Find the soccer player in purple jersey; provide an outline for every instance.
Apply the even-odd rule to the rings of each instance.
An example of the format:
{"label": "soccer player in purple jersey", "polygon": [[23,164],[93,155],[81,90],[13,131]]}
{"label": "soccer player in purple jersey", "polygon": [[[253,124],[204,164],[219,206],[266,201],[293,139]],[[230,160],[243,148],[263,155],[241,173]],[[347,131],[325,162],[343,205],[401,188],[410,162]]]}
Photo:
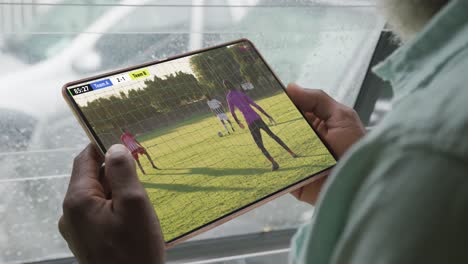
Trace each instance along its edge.
{"label": "soccer player in purple jersey", "polygon": [[244,125],[240,122],[235,113],[236,107],[242,113],[252,136],[255,142],[264,155],[272,164],[272,171],[275,171],[279,169],[279,165],[269,153],[264,146],[261,131],[262,129],[294,158],[298,157],[278,136],[274,134],[256,111],[252,107],[252,106],[259,110],[263,114],[273,123],[275,123],[272,117],[249,97],[241,91],[235,89],[232,83],[227,80],[223,80],[223,84],[228,91],[226,97],[227,102],[231,113],[233,117],[240,127],[240,128],[244,129]]}

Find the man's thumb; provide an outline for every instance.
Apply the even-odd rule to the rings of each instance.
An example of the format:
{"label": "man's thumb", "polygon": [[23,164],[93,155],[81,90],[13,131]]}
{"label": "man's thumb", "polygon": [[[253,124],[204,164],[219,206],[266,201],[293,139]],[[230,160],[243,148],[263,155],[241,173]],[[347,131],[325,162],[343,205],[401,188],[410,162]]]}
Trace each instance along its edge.
{"label": "man's thumb", "polygon": [[139,202],[147,196],[138,178],[136,171],[135,162],[129,150],[123,145],[118,144],[112,146],[105,155],[105,175],[111,187],[112,195],[112,199],[116,206],[126,202]]}
{"label": "man's thumb", "polygon": [[333,112],[337,105],[337,102],[334,100],[327,94],[321,90],[315,89],[305,89],[296,84],[289,84],[287,88],[287,93],[298,108],[304,112],[308,112],[312,113],[320,119],[323,120],[328,120],[331,116]]}

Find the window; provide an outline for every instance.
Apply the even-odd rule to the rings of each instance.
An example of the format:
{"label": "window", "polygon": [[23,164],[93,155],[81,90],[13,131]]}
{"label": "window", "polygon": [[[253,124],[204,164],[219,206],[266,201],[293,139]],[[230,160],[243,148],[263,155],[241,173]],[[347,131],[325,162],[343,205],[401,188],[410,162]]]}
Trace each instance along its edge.
{"label": "window", "polygon": [[[70,252],[57,231],[57,220],[61,213],[61,204],[68,182],[72,159],[89,141],[61,98],[60,87],[67,82],[103,71],[161,58],[239,38],[247,38],[253,41],[284,83],[297,82],[307,87],[322,88],[340,101],[350,105],[354,104],[384,22],[376,15],[372,0],[323,0],[319,1],[273,0],[244,0],[240,1],[216,0],[143,0],[53,0],[31,1],[0,1],[0,81],[0,194],[0,262],[4,263],[43,260],[70,256]],[[285,196],[195,238],[203,239],[294,228],[308,220],[312,214],[312,209],[295,201],[292,197]]]}
{"label": "window", "polygon": [[[57,6],[48,10],[26,25],[16,33],[7,38],[5,42],[5,50],[14,54],[19,59],[31,64],[35,64],[47,59],[64,49],[77,37],[79,32],[85,31],[95,21],[105,14],[113,5],[107,5],[93,6],[89,5],[89,1],[77,1],[73,7],[67,6]],[[46,37],[42,36],[44,32],[58,33]],[[109,4],[116,3],[118,1],[109,1]],[[38,34],[30,34],[32,32]]]}

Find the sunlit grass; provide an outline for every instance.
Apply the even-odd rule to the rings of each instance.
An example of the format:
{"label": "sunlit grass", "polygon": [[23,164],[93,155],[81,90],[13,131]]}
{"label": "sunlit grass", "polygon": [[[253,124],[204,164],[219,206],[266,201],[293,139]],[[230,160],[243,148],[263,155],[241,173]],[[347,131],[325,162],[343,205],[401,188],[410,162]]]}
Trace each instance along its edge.
{"label": "sunlit grass", "polygon": [[[173,239],[248,204],[253,202],[335,164],[335,161],[285,94],[279,94],[256,102],[276,119],[277,125],[269,126],[293,151],[301,156],[297,159],[293,158],[264,132],[262,133],[265,146],[280,165],[280,170],[271,172],[271,165],[256,146],[247,127],[243,131],[235,124],[235,133],[227,135],[215,115],[200,115],[175,126],[165,128],[139,138],[161,170],[154,170],[144,156],[139,156],[147,175],[138,174],[158,214],[166,241]],[[224,137],[217,137],[218,130],[224,133]],[[242,115],[238,113],[239,120],[243,120]]]}

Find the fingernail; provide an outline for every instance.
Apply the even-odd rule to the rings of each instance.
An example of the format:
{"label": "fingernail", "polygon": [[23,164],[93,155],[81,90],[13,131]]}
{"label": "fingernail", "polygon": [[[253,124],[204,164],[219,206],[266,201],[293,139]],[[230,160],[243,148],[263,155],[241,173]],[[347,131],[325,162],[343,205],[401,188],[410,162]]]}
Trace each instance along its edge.
{"label": "fingernail", "polygon": [[108,150],[107,153],[109,154],[121,152],[129,152],[129,151],[124,145],[120,144],[116,144],[112,145]]}
{"label": "fingernail", "polygon": [[302,88],[302,87],[295,83],[289,83],[288,86],[288,88],[294,86],[298,88]]}

